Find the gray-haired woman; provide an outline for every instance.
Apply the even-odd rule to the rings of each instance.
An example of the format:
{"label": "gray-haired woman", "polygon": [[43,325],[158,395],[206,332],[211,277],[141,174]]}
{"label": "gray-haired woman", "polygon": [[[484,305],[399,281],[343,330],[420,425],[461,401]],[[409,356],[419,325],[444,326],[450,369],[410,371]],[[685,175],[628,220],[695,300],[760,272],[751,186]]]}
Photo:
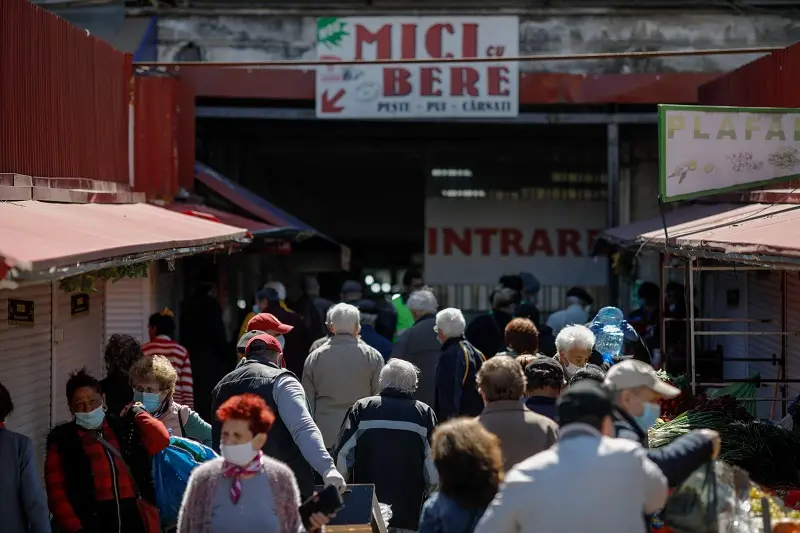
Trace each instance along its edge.
{"label": "gray-haired woman", "polygon": [[438,483],[438,476],[430,451],[430,441],[437,422],[433,409],[425,403],[414,400],[413,394],[417,387],[417,368],[406,361],[391,359],[381,370],[379,381],[381,391],[379,395],[361,399],[351,407],[345,418],[334,453],[337,468],[349,482],[375,484],[378,501],[392,506],[391,530],[417,530],[419,515],[425,496],[433,491]]}

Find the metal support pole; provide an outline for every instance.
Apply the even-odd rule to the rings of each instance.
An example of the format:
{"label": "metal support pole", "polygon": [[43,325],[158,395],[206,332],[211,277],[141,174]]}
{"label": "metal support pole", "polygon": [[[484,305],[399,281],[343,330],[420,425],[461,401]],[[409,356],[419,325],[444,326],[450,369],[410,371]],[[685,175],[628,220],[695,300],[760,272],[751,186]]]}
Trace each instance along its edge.
{"label": "metal support pole", "polygon": [[693,396],[696,395],[697,381],[696,371],[695,334],[695,321],[694,302],[695,298],[694,293],[694,273],[692,269],[695,258],[690,259],[687,271],[688,275],[689,307],[689,333],[690,369],[690,375],[692,392]]}
{"label": "metal support pole", "polygon": [[[619,125],[615,123],[609,123],[606,125],[607,131],[607,191],[608,195],[607,202],[607,227],[611,228],[619,226],[619,191],[620,167]],[[609,271],[609,293],[611,305],[618,306],[620,302],[619,287],[619,281],[614,271]]]}
{"label": "metal support pole", "polygon": [[665,371],[668,370],[669,363],[665,346],[666,342],[666,333],[665,329],[667,320],[665,316],[665,271],[668,254],[659,254],[660,259],[659,266],[659,285],[660,289],[659,308],[659,343],[661,366]]}
{"label": "metal support pole", "polygon": [[[781,279],[781,331],[788,331],[788,275],[786,270],[783,269]],[[781,339],[781,355],[780,378],[785,380],[787,376],[788,340],[788,336],[783,335]],[[786,416],[786,410],[787,404],[786,400],[787,388],[785,383],[780,385],[782,401],[781,403],[782,407],[781,411],[782,417]]]}

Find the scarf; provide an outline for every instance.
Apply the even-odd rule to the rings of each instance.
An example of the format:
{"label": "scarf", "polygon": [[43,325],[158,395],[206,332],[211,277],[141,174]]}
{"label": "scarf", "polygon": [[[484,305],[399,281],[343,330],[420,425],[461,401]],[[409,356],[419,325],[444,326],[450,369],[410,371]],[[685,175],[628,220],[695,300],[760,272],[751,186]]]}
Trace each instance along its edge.
{"label": "scarf", "polygon": [[233,478],[233,483],[230,492],[231,500],[235,506],[241,497],[242,490],[241,477],[247,475],[256,474],[260,472],[262,468],[262,462],[263,452],[259,451],[258,455],[247,465],[243,467],[226,462],[223,464],[223,477],[228,478]]}

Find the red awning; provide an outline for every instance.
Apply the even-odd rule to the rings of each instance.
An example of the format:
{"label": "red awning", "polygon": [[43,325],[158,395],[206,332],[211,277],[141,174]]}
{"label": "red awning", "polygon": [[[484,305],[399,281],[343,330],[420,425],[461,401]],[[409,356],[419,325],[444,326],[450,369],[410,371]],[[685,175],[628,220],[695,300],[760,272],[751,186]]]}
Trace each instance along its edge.
{"label": "red awning", "polygon": [[39,271],[110,259],[170,250],[178,252],[182,249],[210,248],[246,237],[246,229],[186,216],[158,207],[146,204],[67,204],[32,201],[0,202],[0,255],[6,263],[20,271]]}
{"label": "red awning", "polygon": [[182,203],[178,202],[164,206],[169,210],[215,222],[246,229],[252,235],[258,237],[267,236],[268,234],[282,232],[282,228],[241,216],[225,211],[198,204]]}
{"label": "red awning", "polygon": [[[668,247],[671,251],[683,251],[692,256],[697,252],[718,255],[728,254],[730,260],[743,261],[756,261],[769,258],[800,258],[800,242],[797,238],[797,229],[800,225],[800,205],[786,204],[700,204],[681,208],[666,214],[667,224],[666,238],[660,217],[608,230],[600,238],[620,242],[623,236],[629,243],[658,248]],[[637,227],[644,231],[639,231],[633,227]]]}

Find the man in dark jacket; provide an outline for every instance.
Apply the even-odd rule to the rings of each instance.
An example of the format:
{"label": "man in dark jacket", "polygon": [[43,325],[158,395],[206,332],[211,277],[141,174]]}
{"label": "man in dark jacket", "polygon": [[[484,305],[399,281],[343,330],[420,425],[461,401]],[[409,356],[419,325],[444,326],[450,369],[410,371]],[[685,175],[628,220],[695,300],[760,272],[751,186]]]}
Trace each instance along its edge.
{"label": "man in dark jacket", "polygon": [[207,399],[218,380],[232,369],[235,363],[234,351],[228,342],[222,315],[222,308],[212,293],[214,289],[213,284],[204,282],[198,285],[195,293],[181,303],[179,318],[180,343],[186,348],[190,355],[195,403],[195,410],[205,421],[210,421],[214,418]]}
{"label": "man in dark jacket", "polygon": [[283,350],[286,369],[301,377],[305,360],[308,356],[311,343],[302,317],[295,312],[286,310],[282,305],[279,293],[273,287],[260,290],[257,296],[261,313],[270,313],[281,323],[292,327],[291,331],[285,334],[285,344]]}
{"label": "man in dark jacket", "polygon": [[512,289],[503,287],[497,290],[491,295],[491,302],[492,310],[486,314],[481,315],[472,320],[466,329],[465,336],[470,342],[488,358],[506,350],[504,335],[505,328],[512,319],[520,299],[519,293]]}
{"label": "man in dark jacket", "polygon": [[437,335],[442,343],[442,352],[436,370],[436,386],[435,411],[438,419],[442,422],[457,416],[477,416],[483,411],[484,403],[477,389],[476,375],[485,359],[484,355],[464,337],[466,322],[460,309],[448,308],[437,313],[435,321]]}
{"label": "man in dark jacket", "polygon": [[417,370],[411,363],[393,358],[382,368],[380,376],[380,395],[360,399],[348,411],[334,449],[337,468],[349,483],[374,484],[378,501],[392,506],[392,529],[417,531],[420,511],[426,495],[434,491],[438,482],[438,474],[431,455],[430,446],[431,438],[437,419],[431,407],[414,399],[413,394],[417,386]]}
{"label": "man in dark jacket", "polygon": [[[245,348],[245,356],[233,371],[224,377],[214,389],[211,395],[214,413],[227,400],[234,396],[249,393],[256,394],[262,397],[275,414],[276,418],[262,452],[285,463],[294,471],[303,499],[311,498],[314,488],[314,469],[320,474],[327,485],[331,484],[341,488],[345,484],[326,449],[320,432],[308,410],[305,392],[299,380],[290,370],[281,368],[282,349],[277,339],[266,333],[251,337]],[[215,419],[212,425],[213,448],[219,452],[221,423]]]}
{"label": "man in dark jacket", "polygon": [[628,359],[611,367],[606,376],[605,384],[614,391],[616,406],[615,430],[617,438],[623,438],[640,442],[644,448],[648,449],[648,456],[662,471],[667,478],[669,487],[675,487],[684,481],[698,468],[717,457],[720,451],[721,441],[718,432],[706,429],[695,430],[657,449],[649,449],[647,431],[656,421],[660,415],[660,405],[658,401],[663,398],[674,398],[680,394],[680,390],[662,381],[651,366],[638,360]]}
{"label": "man in dark jacket", "polygon": [[436,382],[436,371],[442,351],[442,346],[435,329],[435,317],[439,306],[435,295],[430,289],[421,289],[410,294],[406,304],[414,320],[413,325],[401,334],[391,354],[391,358],[397,358],[412,363],[419,371],[419,384],[413,397],[418,400],[432,406],[435,406]]}

